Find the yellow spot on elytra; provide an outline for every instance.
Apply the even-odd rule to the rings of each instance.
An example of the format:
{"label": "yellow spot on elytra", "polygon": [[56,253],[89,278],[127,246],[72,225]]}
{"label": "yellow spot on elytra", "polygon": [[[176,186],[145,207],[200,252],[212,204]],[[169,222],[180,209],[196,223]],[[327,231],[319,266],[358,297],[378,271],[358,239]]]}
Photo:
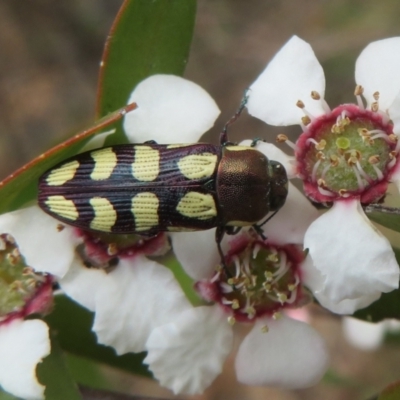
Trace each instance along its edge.
{"label": "yellow spot on elytra", "polygon": [[148,230],[158,225],[159,221],[158,209],[159,207],[159,201],[158,197],[154,193],[148,192],[144,192],[138,194],[132,198],[132,205],[131,210],[134,217],[135,223],[135,230],[139,232]]}
{"label": "yellow spot on elytra", "polygon": [[206,220],[215,217],[217,213],[215,202],[213,196],[210,194],[205,194],[197,192],[188,192],[180,201],[176,209],[181,214],[187,217],[203,220]]}
{"label": "yellow spot on elytra", "polygon": [[90,199],[90,203],[93,208],[94,213],[95,217],[93,219],[90,224],[90,228],[96,230],[110,232],[115,223],[117,218],[117,214],[113,206],[108,199],[100,197],[95,197]]}
{"label": "yellow spot on elytra", "polygon": [[160,155],[158,150],[153,149],[149,146],[135,146],[135,158],[132,164],[132,173],[135,178],[140,181],[154,181],[157,177],[159,173],[159,167]]}
{"label": "yellow spot on elytra", "polygon": [[50,186],[60,186],[64,184],[75,176],[76,171],[79,166],[79,161],[75,160],[62,165],[62,166],[51,171],[46,180],[47,184]]}
{"label": "yellow spot on elytra", "polygon": [[249,150],[253,150],[257,151],[255,147],[245,146],[227,146],[226,149],[230,151],[238,151]]}
{"label": "yellow spot on elytra", "polygon": [[178,165],[180,171],[186,178],[191,179],[199,179],[209,177],[214,173],[216,167],[217,161],[217,155],[205,152],[201,154],[194,154],[183,157],[179,160]]}
{"label": "yellow spot on elytra", "polygon": [[79,214],[73,201],[71,200],[67,200],[64,196],[58,195],[52,195],[54,196],[49,196],[45,202],[51,212],[61,217],[74,221],[78,219]]}
{"label": "yellow spot on elytra", "polygon": [[108,179],[111,175],[114,169],[117,164],[117,157],[112,148],[108,147],[109,148],[104,148],[99,150],[93,151],[90,154],[93,159],[95,163],[94,168],[90,176],[94,180],[103,180]]}

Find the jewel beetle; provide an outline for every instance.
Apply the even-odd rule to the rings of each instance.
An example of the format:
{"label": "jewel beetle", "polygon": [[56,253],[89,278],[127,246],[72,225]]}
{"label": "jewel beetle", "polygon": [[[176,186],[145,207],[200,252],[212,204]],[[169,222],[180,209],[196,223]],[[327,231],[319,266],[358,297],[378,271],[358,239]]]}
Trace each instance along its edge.
{"label": "jewel beetle", "polygon": [[238,117],[238,113],[224,126],[219,145],[202,143],[164,145],[151,141],[140,144],[124,144],[101,148],[82,153],[63,161],[40,176],[38,202],[40,207],[54,218],[83,230],[121,234],[133,233],[145,236],[152,236],[164,231],[191,231],[204,230],[216,227],[216,240],[223,264],[224,258],[220,244],[224,233],[233,234],[244,226],[254,226],[262,236],[261,225],[256,224],[271,212],[277,212],[285,202],[287,195],[287,176],[284,167],[278,162],[270,160],[255,148],[256,139],[251,146],[241,146],[227,141],[227,126]]}

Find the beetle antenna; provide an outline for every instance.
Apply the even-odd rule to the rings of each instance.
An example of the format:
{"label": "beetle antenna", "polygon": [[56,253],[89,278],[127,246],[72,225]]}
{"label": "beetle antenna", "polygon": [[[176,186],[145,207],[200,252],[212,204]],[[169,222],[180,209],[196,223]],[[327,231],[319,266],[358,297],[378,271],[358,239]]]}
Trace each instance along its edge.
{"label": "beetle antenna", "polygon": [[239,107],[235,113],[226,123],[221,133],[220,138],[220,145],[225,146],[233,143],[228,140],[228,135],[227,131],[229,126],[233,124],[239,118],[245,107],[247,103],[249,97],[248,92],[251,90],[248,87],[245,91]]}

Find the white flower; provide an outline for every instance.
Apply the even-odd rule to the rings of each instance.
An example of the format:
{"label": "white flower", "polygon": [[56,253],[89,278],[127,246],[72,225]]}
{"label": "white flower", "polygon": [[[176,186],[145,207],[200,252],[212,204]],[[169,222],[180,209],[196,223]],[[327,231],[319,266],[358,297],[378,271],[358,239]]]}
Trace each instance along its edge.
{"label": "white flower", "polygon": [[[253,305],[260,311],[249,309],[248,314],[227,297],[233,289],[223,281],[218,285],[227,293],[225,298],[216,293],[214,283],[218,281],[219,272],[215,275],[213,268],[219,261],[213,237],[209,232],[198,232],[193,236],[177,233],[173,235],[173,247],[186,272],[197,280],[207,279],[198,283],[199,291],[208,301],[219,299],[219,304],[189,309],[167,323],[156,328],[152,331],[146,344],[148,355],[144,360],[160,383],[177,393],[195,394],[204,391],[221,372],[225,361],[232,349],[234,331],[228,321],[246,319],[254,324],[252,329],[239,346],[235,361],[235,368],[238,380],[242,383],[250,385],[278,386],[285,388],[302,388],[314,385],[321,379],[328,365],[328,354],[323,340],[309,325],[274,312],[263,315],[262,306]],[[286,228],[287,235],[301,240],[303,236],[297,226],[295,232],[291,229],[289,221],[285,221],[285,228],[279,227],[276,237],[270,230],[269,240],[273,243],[284,245],[283,235]],[[286,270],[285,261],[290,254],[283,255],[278,251],[281,257],[280,266],[273,275],[272,285],[289,270],[296,268],[293,263],[296,258],[288,258]],[[304,294],[301,288],[292,292],[297,294],[292,298],[281,296],[276,299],[282,308],[304,302]],[[240,233],[229,242],[225,240],[224,246],[234,261],[236,256],[232,254],[233,247],[242,248],[242,237]],[[304,211],[310,217],[316,210],[307,202]],[[249,253],[256,254],[260,249],[261,242],[255,245]],[[295,279],[300,288],[301,284],[306,282],[299,282],[300,273],[297,277],[284,279]],[[244,268],[253,268],[244,262]],[[301,196],[296,190],[290,192]],[[275,217],[280,220],[280,213]],[[204,257],[197,256],[204,253]]]}
{"label": "white flower", "polygon": [[38,363],[45,357],[50,354],[50,344],[48,328],[46,324],[40,320],[28,320],[16,319],[0,325],[0,386],[6,391],[14,395],[27,400],[36,400],[44,398],[44,386],[39,383],[36,377],[36,368]]}
{"label": "white flower", "polygon": [[344,317],[342,321],[343,332],[345,337],[349,343],[360,350],[371,351],[378,349],[383,344],[385,333],[388,332],[398,333],[400,330],[400,322],[396,320],[386,320],[376,323],[368,322],[349,317]]}
{"label": "white flower", "polygon": [[[363,86],[356,88],[357,105],[342,105],[331,111],[324,100],[325,80],[323,70],[309,44],[294,35],[283,47],[251,86],[249,93],[248,110],[254,116],[272,125],[301,124],[303,133],[295,145],[296,159],[293,174],[303,179],[306,194],[316,202],[334,202],[332,208],[310,225],[305,236],[304,246],[309,249],[312,261],[308,266],[312,291],[322,305],[338,313],[350,313],[371,303],[380,297],[381,292],[390,292],[399,286],[399,268],[389,241],[373,226],[365,215],[360,203],[370,203],[384,196],[388,182],[393,181],[400,187],[400,169],[397,157],[399,150],[400,118],[400,78],[398,72],[400,65],[400,38],[392,38],[375,42],[366,47],[357,60],[355,73],[357,84]],[[370,121],[374,128],[364,128],[353,123],[359,115]],[[343,150],[343,157],[336,155],[328,138],[335,134],[334,145]],[[372,144],[381,146],[381,155],[376,157],[374,151],[368,157],[367,153]],[[337,168],[348,168],[351,174],[341,179]],[[314,159],[305,153],[305,149],[313,151]],[[367,102],[367,109],[363,103],[361,97],[362,92]],[[360,148],[353,145],[360,136]],[[385,163],[377,165],[385,158]],[[329,125],[329,130],[323,127]]]}

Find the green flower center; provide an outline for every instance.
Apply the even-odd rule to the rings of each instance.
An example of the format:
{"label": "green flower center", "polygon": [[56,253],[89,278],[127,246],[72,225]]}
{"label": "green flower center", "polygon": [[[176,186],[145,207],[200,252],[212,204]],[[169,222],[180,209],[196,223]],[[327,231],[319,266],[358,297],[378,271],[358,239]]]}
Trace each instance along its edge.
{"label": "green flower center", "polygon": [[9,235],[0,235],[0,319],[4,318],[11,313],[19,312],[24,308],[26,304],[36,293],[38,287],[43,283],[44,279],[42,275],[35,274],[33,270],[25,264],[24,258],[20,255],[19,250],[13,238]]}

